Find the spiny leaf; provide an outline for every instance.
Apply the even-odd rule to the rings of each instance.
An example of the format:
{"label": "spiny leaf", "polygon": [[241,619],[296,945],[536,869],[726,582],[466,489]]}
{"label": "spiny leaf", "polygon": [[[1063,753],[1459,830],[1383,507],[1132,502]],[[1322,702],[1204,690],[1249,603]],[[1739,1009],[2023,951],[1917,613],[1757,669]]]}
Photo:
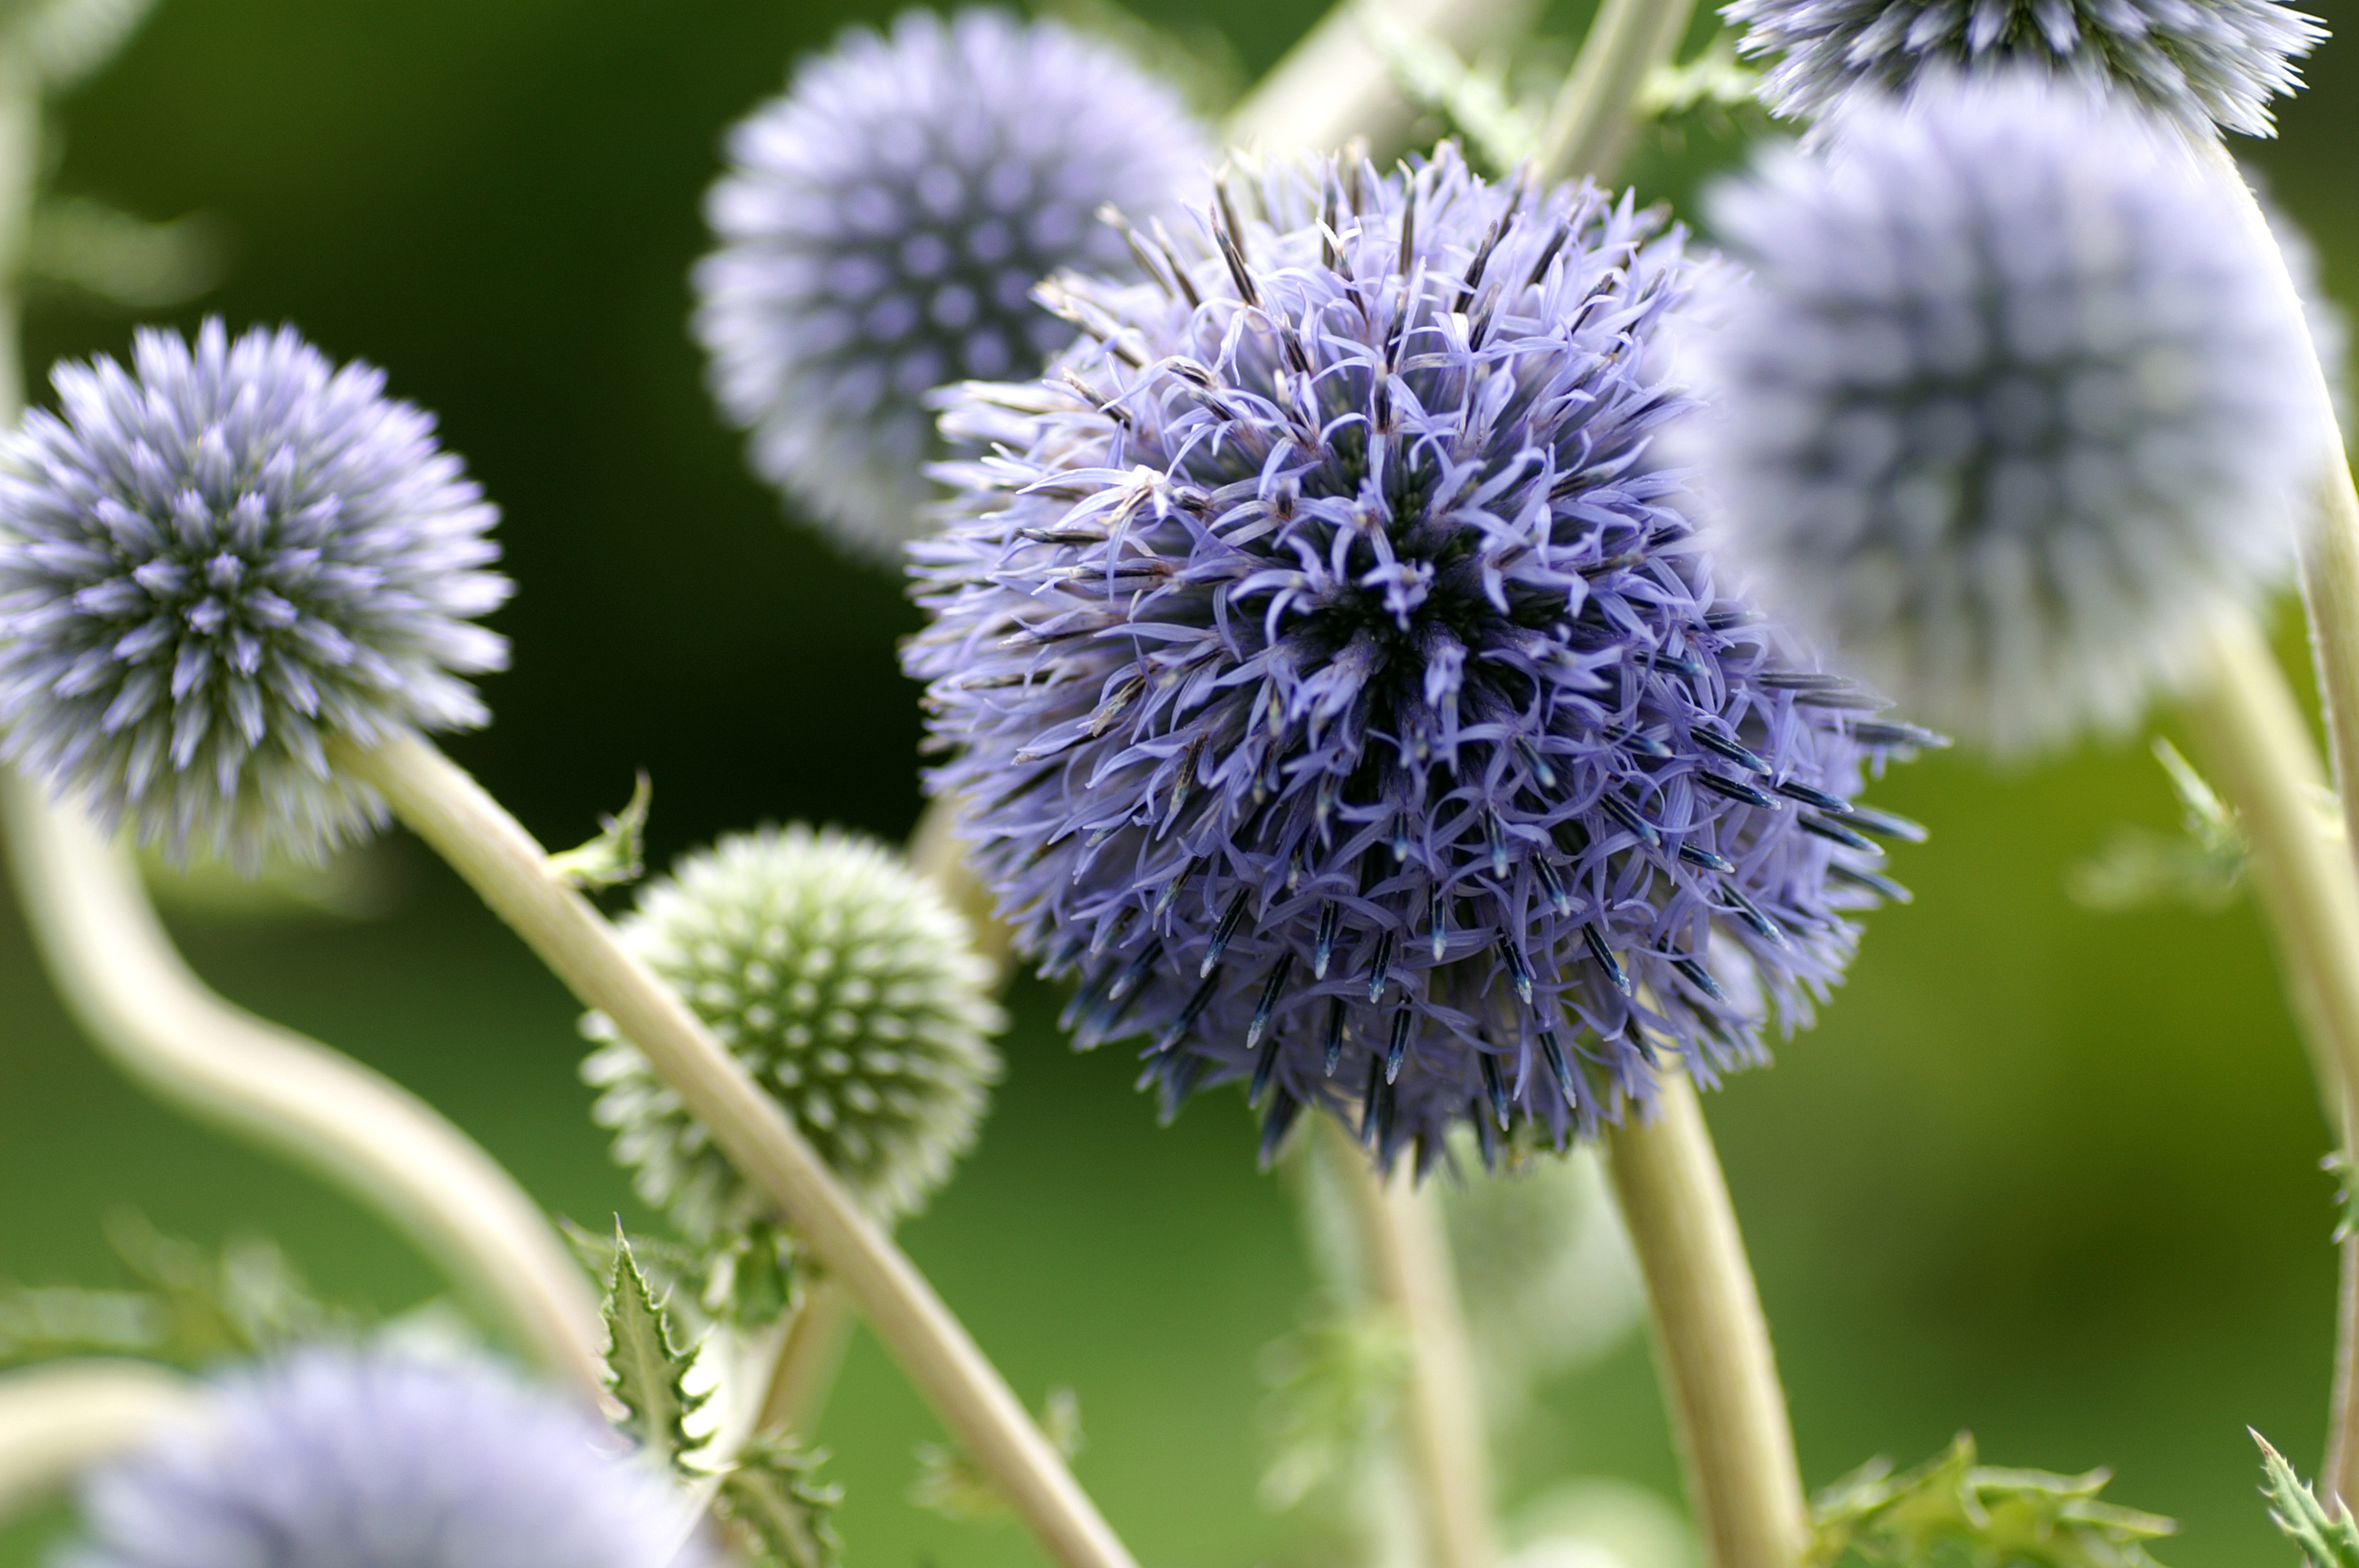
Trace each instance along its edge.
{"label": "spiny leaf", "polygon": [[2268,1483],[2262,1490],[2271,1506],[2271,1518],[2287,1537],[2298,1546],[2313,1568],[2359,1568],[2359,1528],[2355,1528],[2349,1509],[2339,1503],[2333,1516],[2318,1501],[2310,1487],[2301,1482],[2288,1462],[2255,1430],[2250,1433],[2261,1449]]}
{"label": "spiny leaf", "polygon": [[1848,1554],[1893,1568],[1914,1568],[1959,1558],[1978,1568],[2157,1568],[2143,1543],[2176,1531],[2173,1520],[2101,1501],[2097,1495],[2110,1477],[2102,1468],[2078,1476],[1976,1465],[1973,1437],[1962,1433],[1947,1452],[1909,1473],[1893,1476],[1886,1462],[1876,1460],[1831,1487],[1814,1502],[1810,1565],[1832,1564]]}
{"label": "spiny leaf", "polygon": [[[957,1521],[971,1522],[1006,1519],[1011,1510],[993,1482],[962,1449],[953,1444],[923,1444],[915,1450],[920,1470],[909,1491],[910,1501]],[[1068,1389],[1052,1390],[1045,1401],[1039,1422],[1044,1436],[1062,1457],[1070,1462],[1084,1445],[1077,1395]]]}
{"label": "spiny leaf", "polygon": [[651,804],[651,779],[643,769],[636,775],[633,795],[618,815],[600,816],[601,833],[573,849],[549,855],[546,863],[553,874],[577,889],[594,891],[627,884],[644,874],[644,836]]}
{"label": "spiny leaf", "polygon": [[[718,1324],[754,1329],[775,1324],[799,1300],[801,1284],[800,1253],[789,1234],[773,1221],[757,1219],[701,1249],[661,1238],[632,1233],[625,1238],[653,1292],[665,1297],[678,1331],[693,1339]],[[616,1253],[616,1242],[560,1216],[558,1227],[584,1267],[602,1279],[611,1274]]]}
{"label": "spiny leaf", "polygon": [[804,1450],[785,1432],[762,1433],[746,1444],[722,1480],[714,1501],[717,1511],[725,1519],[743,1527],[761,1546],[763,1563],[770,1568],[835,1568],[841,1554],[841,1542],[832,1523],[832,1511],[842,1497],[841,1486],[817,1480],[817,1471],[827,1456],[823,1449]]}
{"label": "spiny leaf", "polygon": [[695,1473],[688,1456],[709,1441],[710,1433],[690,1434],[683,1424],[711,1396],[688,1392],[683,1382],[694,1360],[693,1354],[677,1348],[665,1304],[652,1291],[618,1225],[603,1314],[610,1340],[606,1354],[610,1388],[625,1408],[626,1416],[616,1423],[646,1450],[682,1473]]}

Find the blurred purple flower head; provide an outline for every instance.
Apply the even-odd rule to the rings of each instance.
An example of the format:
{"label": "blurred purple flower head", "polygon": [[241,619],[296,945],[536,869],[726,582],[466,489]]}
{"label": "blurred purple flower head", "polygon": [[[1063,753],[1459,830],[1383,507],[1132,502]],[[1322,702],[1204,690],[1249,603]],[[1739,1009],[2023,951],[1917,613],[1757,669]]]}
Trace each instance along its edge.
{"label": "blurred purple flower head", "polygon": [[433,1362],[318,1347],[224,1379],[197,1423],[159,1434],[135,1454],[98,1471],[83,1488],[86,1538],[59,1554],[56,1568],[698,1568],[707,1557],[687,1532],[689,1510],[658,1472],[618,1455],[613,1434],[587,1412],[524,1386],[490,1362]]}
{"label": "blurred purple flower head", "polygon": [[2145,114],[2035,73],[1930,85],[1909,105],[1863,102],[1841,117],[1829,157],[1772,153],[1750,179],[1720,189],[1710,207],[1718,230],[1755,277],[1724,302],[1725,323],[1701,337],[1700,375],[1720,407],[1696,433],[1715,494],[1727,510],[1730,558],[1757,577],[1763,602],[1921,718],[2012,752],[2059,743],[2086,726],[2129,723],[2153,690],[2201,667],[2212,622],[2243,614],[2292,567],[2291,501],[2324,451],[2310,337],[2243,197]]}
{"label": "blurred purple flower head", "polygon": [[488,713],[463,676],[505,666],[506,640],[473,623],[510,592],[487,533],[498,515],[454,457],[438,449],[431,416],[382,395],[383,373],[363,363],[338,369],[290,329],[254,330],[232,343],[217,319],[204,323],[193,348],[170,331],[138,332],[130,373],[107,356],[55,369],[60,415],[34,410],[0,448],[0,754],[176,857],[206,849],[251,869],[270,848],[311,859],[383,816],[375,795],[331,772],[322,741],[337,734],[365,744],[403,730],[480,726]]}
{"label": "blurred purple flower head", "polygon": [[2041,69],[2096,90],[2116,87],[2199,135],[2225,130],[2259,137],[2274,135],[2269,99],[2299,91],[2302,81],[2293,63],[2328,36],[2319,20],[2275,0],[1731,0],[1722,15],[1746,30],[1739,48],[1746,56],[1781,55],[1763,83],[1762,97],[1776,114],[1814,119],[1861,91],[1908,93],[1923,79],[1955,70]]}
{"label": "blurred purple flower head", "polygon": [[888,561],[919,529],[925,461],[940,453],[924,395],[957,379],[1030,375],[1072,332],[1029,299],[1034,283],[1065,265],[1103,271],[1127,263],[1121,239],[1096,218],[1104,203],[1144,215],[1162,209],[1201,174],[1206,141],[1175,93],[1111,49],[1051,22],[1027,23],[998,10],[967,10],[950,19],[912,9],[886,38],[855,27],[831,52],[799,67],[789,91],[736,126],[728,143],[733,170],[712,189],[706,211],[722,247],[697,265],[695,330],[711,356],[711,383],[728,418],[752,433],[752,466],[858,552]]}
{"label": "blurred purple flower head", "polygon": [[1081,976],[1070,1019],[1082,1045],[1137,1033],[1169,1114],[1199,1085],[1244,1078],[1265,1110],[1266,1156],[1305,1105],[1343,1115],[1387,1164],[1409,1149],[1422,1166],[1462,1119],[1490,1141],[1515,1120],[1559,1142],[1653,1097],[1658,1066],[1674,1062],[1703,1081],[1760,1058],[1767,1010],[1794,1024],[1845,966],[1856,932],[1842,913],[1889,891],[1859,829],[1914,831],[1849,804],[1864,762],[1930,737],[1866,717],[1875,700],[1813,668],[1718,586],[1671,475],[1649,460],[1654,438],[1691,406],[1666,377],[1655,340],[1692,285],[1679,231],[1588,189],[1486,188],[1449,147],[1386,178],[1358,162],[1287,168],[1223,197],[1212,234],[1136,287],[1063,277],[1044,291],[1083,331],[1045,382],[967,387],[944,417],[946,433],[996,450],[942,470],[962,491],[947,534],[912,546],[930,627],[907,649],[949,761],[930,782],[961,800],[976,865],[1045,973]]}

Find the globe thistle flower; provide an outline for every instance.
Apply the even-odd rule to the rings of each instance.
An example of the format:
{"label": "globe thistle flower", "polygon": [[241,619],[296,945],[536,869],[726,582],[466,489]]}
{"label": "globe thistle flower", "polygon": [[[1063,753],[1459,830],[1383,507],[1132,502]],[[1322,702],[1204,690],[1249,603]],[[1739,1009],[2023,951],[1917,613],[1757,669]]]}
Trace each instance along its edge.
{"label": "globe thistle flower", "polygon": [[1029,300],[1032,285],[1060,266],[1106,269],[1125,261],[1122,240],[1094,216],[1108,202],[1145,214],[1169,203],[1203,166],[1204,138],[1174,93],[1113,50],[1051,22],[1026,23],[997,10],[967,10],[948,20],[913,9],[884,38],[859,27],[797,71],[789,91],[737,126],[728,141],[732,170],[711,192],[706,211],[722,247],[697,266],[695,330],[712,357],[711,384],[728,418],[752,433],[752,466],[855,550],[888,561],[918,529],[925,461],[939,452],[923,395],[947,381],[1031,374],[1072,332]]}
{"label": "globe thistle flower", "polygon": [[[973,1141],[1000,1063],[987,1038],[1005,1024],[990,996],[995,974],[974,949],[965,920],[892,849],[864,837],[797,826],[727,837],[646,886],[620,932],[783,1108],[838,1177],[879,1217],[894,1218],[919,1208]],[[614,1157],[636,1173],[636,1189],[697,1242],[708,1243],[744,1230],[768,1212],[767,1199],[742,1178],[641,1054],[602,1013],[589,1014],[582,1032],[603,1045],[583,1063],[583,1078],[604,1090],[593,1115],[616,1132]]]}
{"label": "globe thistle flower", "polygon": [[2204,657],[2206,626],[2247,608],[2289,569],[2296,546],[2288,503],[2319,455],[2310,348],[2303,321],[2265,282],[2270,263],[2234,192],[2135,110],[2030,76],[1930,88],[1909,107],[1866,103],[1847,116],[1832,158],[1775,154],[1750,181],[1720,189],[1711,209],[1719,231],[1756,276],[1704,343],[1701,372],[1723,405],[1704,447],[1735,557],[1759,574],[1763,600],[1921,718],[2018,752],[2131,719],[2154,687],[2190,675]]}
{"label": "globe thistle flower", "polygon": [[201,1422],[168,1432],[93,1476],[83,1488],[87,1537],[57,1558],[59,1568],[314,1568],[331,1563],[359,1568],[656,1568],[706,1560],[695,1543],[680,1551],[690,1515],[659,1476],[612,1453],[612,1434],[590,1414],[526,1387],[490,1362],[438,1363],[350,1350],[314,1348],[227,1378],[212,1395]]}
{"label": "globe thistle flower", "polygon": [[438,449],[431,416],[383,395],[383,373],[358,362],[338,369],[290,329],[250,331],[232,343],[218,319],[206,321],[193,347],[167,330],[137,333],[131,372],[106,356],[53,371],[60,412],[30,411],[0,452],[0,754],[178,859],[201,848],[251,870],[273,848],[310,860],[384,815],[374,793],[331,772],[322,741],[335,734],[366,744],[400,731],[480,726],[488,714],[463,676],[504,667],[506,641],[472,622],[508,596],[487,532],[498,515],[453,457]]}
{"label": "globe thistle flower", "polygon": [[[1657,1066],[1672,1058],[1701,1080],[1757,1059],[1770,1005],[1792,1024],[1844,968],[1856,934],[1842,914],[1887,887],[1858,827],[1907,827],[1851,806],[1863,762],[1925,737],[1864,716],[1874,700],[1810,666],[1721,587],[1651,444],[1691,403],[1665,375],[1656,339],[1692,286],[1679,231],[1591,189],[1487,188],[1450,147],[1391,178],[1356,162],[1276,170],[1259,183],[1260,218],[1241,222],[1223,190],[1210,243],[1134,287],[1066,277],[1046,291],[1083,333],[1043,383],[965,388],[944,428],[996,452],[945,470],[962,489],[946,534],[911,547],[931,626],[906,652],[951,760],[930,783],[967,803],[963,829],[1022,948],[1082,982],[1069,1019],[1082,1045],[1139,1033],[1168,1114],[1199,1085],[1244,1078],[1266,1110],[1266,1155],[1306,1104],[1354,1120],[1383,1159],[1431,1159],[1448,1125],[1534,1119],[1558,1141],[1654,1095]],[[1769,1005],[1745,1004],[1747,969]]]}
{"label": "globe thistle flower", "polygon": [[1731,0],[1722,15],[1745,30],[1738,48],[1746,56],[1782,55],[1762,82],[1761,96],[1774,113],[1791,118],[1815,118],[1861,92],[1907,93],[1930,73],[2028,67],[2071,79],[2093,91],[2116,86],[2192,132],[2209,135],[2217,128],[2259,137],[2275,134],[2267,101],[2302,86],[2294,62],[2327,37],[2320,21],[2275,0]]}

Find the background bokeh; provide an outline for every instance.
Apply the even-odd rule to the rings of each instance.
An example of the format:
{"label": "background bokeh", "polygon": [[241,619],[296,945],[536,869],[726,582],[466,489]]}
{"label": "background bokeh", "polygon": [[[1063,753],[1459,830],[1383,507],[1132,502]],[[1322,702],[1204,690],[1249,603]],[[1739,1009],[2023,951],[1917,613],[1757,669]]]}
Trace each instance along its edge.
{"label": "background bokeh", "polygon": [[[915,620],[893,584],[784,523],[712,416],[684,325],[700,209],[724,126],[782,83],[788,59],[885,6],[718,0],[409,0],[401,5],[168,0],[114,70],[57,107],[55,186],[155,217],[213,213],[235,246],[226,284],[175,318],[296,322],[331,351],[387,366],[395,391],[429,406],[505,510],[516,669],[487,683],[498,724],[451,747],[549,842],[577,841],[651,769],[657,857],[766,817],[833,820],[898,836],[916,817],[916,706],[892,650]],[[1951,753],[1897,771],[1873,798],[1933,824],[1934,842],[1897,858],[1919,902],[1875,916],[1861,963],[1820,1026],[1710,1103],[1789,1384],[1805,1478],[1819,1487],[1877,1452],[1911,1464],[1970,1428],[1993,1463],[2117,1470],[2114,1496],[2185,1521],[2158,1556],[2187,1568],[2287,1558],[2262,1516],[2248,1422],[2312,1465],[2324,1422],[2333,1273],[2324,1130],[2251,911],[2094,915],[2065,899],[2064,874],[2123,821],[2169,827],[2176,809],[2144,747],[2132,741],[2008,774]],[[1009,1076],[970,1169],[905,1239],[1027,1399],[1077,1389],[1091,1440],[1080,1473],[1145,1561],[1165,1568],[1240,1568],[1288,1557],[1294,1529],[1256,1504],[1257,1349],[1288,1328],[1309,1285],[1284,1194],[1254,1169],[1252,1129],[1234,1097],[1214,1096],[1163,1132],[1119,1054],[1073,1057],[1054,1033],[1055,995],[1019,985]],[[179,921],[197,968],[229,997],[352,1051],[443,1107],[554,1208],[593,1225],[639,1215],[586,1117],[569,1000],[425,853],[397,839],[383,854],[399,907],[370,923]],[[275,1236],[328,1293],[397,1311],[436,1289],[424,1263],[363,1211],[157,1108],[100,1064],[57,1009],[12,909],[0,909],[0,1276],[33,1284],[112,1280],[98,1222],[116,1204],[207,1242],[243,1227]],[[988,1568],[1038,1561],[1018,1530],[950,1524],[901,1501],[929,1422],[879,1353],[862,1344],[827,1419],[854,1568]],[[1637,1339],[1556,1386],[1499,1465],[1511,1499],[1577,1473],[1620,1476],[1675,1498],[1676,1466]],[[2328,46],[2274,143],[2246,148],[2323,250],[2337,293],[2359,299],[2359,44]],[[1314,20],[1318,0],[1139,0],[1149,21],[1223,34],[1248,75]],[[29,323],[28,361],[125,346],[129,318],[50,297]],[[1702,124],[1633,162],[1642,192],[1682,200],[1737,144]],[[0,1538],[0,1568],[33,1562],[61,1512]],[[1574,34],[1586,5],[1563,0],[1548,27]]]}

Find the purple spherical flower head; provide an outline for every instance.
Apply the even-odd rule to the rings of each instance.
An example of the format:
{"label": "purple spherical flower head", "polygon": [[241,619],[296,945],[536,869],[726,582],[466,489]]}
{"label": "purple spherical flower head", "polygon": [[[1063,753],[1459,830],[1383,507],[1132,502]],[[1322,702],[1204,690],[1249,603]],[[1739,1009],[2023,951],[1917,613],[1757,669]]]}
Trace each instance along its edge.
{"label": "purple spherical flower head", "polygon": [[1027,23],[998,10],[968,10],[947,21],[916,9],[901,16],[888,38],[858,28],[797,72],[790,90],[736,127],[729,142],[732,168],[706,204],[722,248],[698,265],[695,330],[712,356],[711,382],[729,419],[752,432],[753,467],[860,553],[888,561],[919,528],[925,460],[940,453],[924,395],[948,381],[1031,374],[1072,332],[1030,300],[1033,284],[1062,266],[1105,270],[1126,262],[1121,239],[1095,220],[1103,203],[1149,213],[1201,177],[1205,139],[1173,92],[1110,49],[1051,22]]}
{"label": "purple spherical flower head", "polygon": [[234,342],[210,319],[192,348],[172,332],[141,330],[129,372],[106,356],[54,370],[60,412],[31,411],[0,453],[0,754],[178,858],[201,848],[252,868],[273,847],[310,859],[383,816],[375,795],[331,772],[322,744],[332,734],[368,743],[397,731],[479,726],[487,713],[463,676],[504,667],[506,641],[472,622],[507,597],[487,532],[497,516],[454,457],[438,449],[430,415],[382,395],[383,373],[362,363],[338,369],[289,329],[250,331]]}
{"label": "purple spherical flower head", "polygon": [[1728,516],[1726,554],[1750,573],[1765,603],[1919,716],[2005,751],[2025,752],[2133,721],[2153,691],[2208,669],[2211,625],[2241,620],[2290,573],[2298,548],[2292,504],[2321,456],[2313,350],[2296,300],[2267,282],[2276,264],[2240,193],[2136,109],[2031,73],[1930,84],[1908,104],[1867,100],[1845,111],[1828,157],[1774,153],[1752,178],[1714,191],[1714,224],[1754,278],[1725,303],[1723,324],[1701,339],[1697,372],[1718,406],[1695,430],[1698,451]]}
{"label": "purple spherical flower head", "polygon": [[689,1509],[658,1473],[614,1453],[613,1434],[587,1412],[523,1385],[490,1362],[440,1363],[319,1347],[225,1379],[194,1424],[160,1434],[139,1452],[98,1472],[83,1487],[87,1536],[58,1556],[57,1568],[698,1568],[707,1556],[687,1534]]}
{"label": "purple spherical flower head", "polygon": [[1488,188],[1449,148],[1391,178],[1354,162],[1270,173],[1251,223],[1221,210],[1210,243],[1139,287],[1061,278],[1048,290],[1083,332],[1047,382],[966,388],[944,428],[997,451],[946,471],[963,488],[947,534],[912,547],[931,625],[907,651],[951,761],[931,784],[961,799],[977,867],[1044,972],[1081,976],[1071,1017],[1082,1045],[1138,1033],[1169,1111],[1200,1084],[1243,1078],[1266,1108],[1266,1153],[1306,1104],[1344,1115],[1387,1162],[1412,1147],[1421,1166],[1461,1119],[1491,1137],[1518,1116],[1559,1141],[1653,1096],[1658,1065],[1673,1060],[1701,1080],[1759,1058],[1766,1009],[1796,1022],[1846,964],[1856,933],[1842,913],[1888,889],[1859,829],[1912,829],[1850,805],[1864,762],[1928,737],[1865,717],[1875,701],[1810,667],[1721,588],[1650,443],[1690,405],[1665,377],[1653,340],[1691,284],[1678,231],[1588,189]]}
{"label": "purple spherical flower head", "polygon": [[1746,30],[1738,48],[1747,56],[1782,55],[1762,83],[1762,98],[1777,114],[1813,119],[1857,92],[1908,92],[1929,73],[2028,67],[2079,80],[2084,86],[2119,88],[2190,129],[2210,135],[2213,127],[2256,136],[2273,135],[2269,99],[2298,91],[2302,81],[2293,63],[2327,36],[2318,20],[2275,0],[1732,0],[1722,15]]}

